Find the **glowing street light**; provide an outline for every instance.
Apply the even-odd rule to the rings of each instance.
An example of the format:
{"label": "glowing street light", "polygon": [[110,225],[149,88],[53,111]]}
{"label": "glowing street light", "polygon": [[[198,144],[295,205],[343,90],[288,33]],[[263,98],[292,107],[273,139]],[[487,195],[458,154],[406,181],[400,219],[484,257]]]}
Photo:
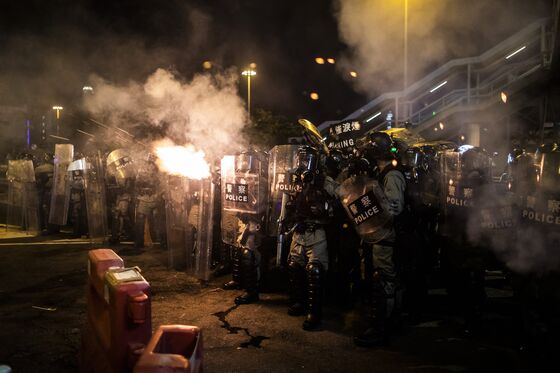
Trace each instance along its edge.
{"label": "glowing street light", "polygon": [[330,64],[335,64],[335,59],[333,58],[327,58],[327,62]]}
{"label": "glowing street light", "polygon": [[507,98],[508,100],[507,94],[505,92],[501,92],[500,96],[501,98],[501,100],[504,104],[507,103]]}
{"label": "glowing street light", "polygon": [[60,119],[60,112],[61,110],[62,112],[63,108],[64,107],[56,105],[58,106],[53,106],[52,109],[56,111],[56,118],[59,119]]}
{"label": "glowing street light", "polygon": [[350,71],[349,73],[351,77],[356,78],[358,76],[357,72],[353,71]]}
{"label": "glowing street light", "polygon": [[247,89],[248,100],[247,101],[247,105],[248,115],[250,119],[251,114],[250,109],[251,95],[250,97],[251,83],[251,76],[255,76],[256,75],[256,71],[250,68],[244,71],[243,70],[242,75],[247,77],[248,86]]}
{"label": "glowing street light", "polygon": [[63,107],[59,105],[56,105],[51,108],[56,111],[56,120],[57,118],[56,125],[56,134],[59,135],[60,121],[60,113],[63,109]]}
{"label": "glowing street light", "polygon": [[316,57],[315,60],[316,63],[321,65],[324,64],[325,64],[325,62],[324,58],[320,57]]}
{"label": "glowing street light", "polygon": [[318,93],[314,92],[311,92],[310,94],[310,98],[315,101],[316,101],[320,98],[319,97]]}

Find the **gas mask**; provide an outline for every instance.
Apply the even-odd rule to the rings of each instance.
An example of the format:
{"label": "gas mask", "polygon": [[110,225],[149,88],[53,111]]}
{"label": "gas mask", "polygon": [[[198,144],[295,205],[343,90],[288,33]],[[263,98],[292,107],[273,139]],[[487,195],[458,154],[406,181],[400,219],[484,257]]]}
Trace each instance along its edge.
{"label": "gas mask", "polygon": [[319,174],[318,161],[318,152],[314,148],[307,146],[298,149],[296,168],[295,173],[301,182],[306,183],[310,183],[314,180],[315,176]]}

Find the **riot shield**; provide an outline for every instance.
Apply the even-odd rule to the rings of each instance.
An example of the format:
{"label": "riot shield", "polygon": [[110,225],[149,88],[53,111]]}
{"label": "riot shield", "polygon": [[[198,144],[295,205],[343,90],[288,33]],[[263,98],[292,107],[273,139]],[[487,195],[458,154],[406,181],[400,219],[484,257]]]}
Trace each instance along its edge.
{"label": "riot shield", "polygon": [[32,160],[9,160],[8,164],[7,177],[9,183],[8,188],[7,221],[6,227],[19,227],[31,234],[37,233],[40,229],[38,196],[35,181],[35,175]]}
{"label": "riot shield", "polygon": [[194,227],[189,223],[188,218],[192,203],[193,196],[189,188],[190,184],[188,179],[182,176],[168,175],[166,181],[165,199],[166,219],[166,232],[168,255],[168,266],[173,269],[182,270],[186,268],[187,258],[187,252],[191,253],[194,242]]}
{"label": "riot shield", "polygon": [[215,186],[211,179],[207,178],[199,181],[200,187],[199,197],[196,242],[194,252],[194,265],[191,269],[191,273],[200,280],[208,281],[211,273],[213,240],[214,220],[214,206]]}
{"label": "riot shield", "polygon": [[416,211],[421,211],[425,209],[439,210],[441,201],[441,195],[442,191],[440,181],[440,177],[441,168],[439,163],[441,158],[440,155],[445,150],[452,149],[456,147],[455,143],[444,141],[437,141],[433,142],[426,142],[414,144],[407,149],[403,154],[401,162],[410,172],[408,178],[410,182],[406,184],[408,189],[407,193],[411,200],[412,205]]}
{"label": "riot shield", "polygon": [[180,270],[185,269],[188,273],[201,280],[208,281],[211,271],[213,236],[214,185],[210,179],[194,180],[181,176],[169,175],[166,184],[166,221],[168,257],[168,267]]}
{"label": "riot shield", "polygon": [[560,151],[537,154],[535,165],[537,170],[535,177],[535,188],[530,188],[525,195],[519,196],[521,200],[521,218],[518,230],[518,240],[515,250],[516,258],[510,258],[509,267],[519,272],[532,273],[544,273],[548,271],[560,271],[560,257],[557,252],[560,244]]}
{"label": "riot shield", "polygon": [[481,218],[480,211],[486,197],[492,201],[491,192],[495,193],[493,188],[489,186],[491,173],[491,159],[483,152],[471,146],[463,146],[457,149],[443,151],[440,159],[441,169],[442,208],[444,224],[444,235],[460,237],[467,233],[471,242],[478,243],[479,233],[473,234],[472,229],[480,230]]}
{"label": "riot shield", "polygon": [[389,236],[392,231],[393,223],[393,218],[388,211],[389,203],[381,187],[377,181],[365,175],[356,175],[348,178],[341,184],[338,190],[339,197],[344,208],[348,216],[353,223],[357,232],[364,241],[370,243],[375,243],[380,241]]}
{"label": "riot shield", "polygon": [[272,148],[269,154],[269,162],[270,208],[268,216],[268,235],[273,237],[280,234],[278,225],[283,206],[282,201],[287,199],[283,198],[284,194],[295,192],[296,186],[291,180],[290,173],[296,166],[296,158],[299,145],[279,145]]}
{"label": "riot shield", "polygon": [[72,144],[56,144],[55,147],[54,170],[54,175],[53,186],[51,194],[51,201],[49,215],[49,223],[64,226],[67,222],[70,198],[70,185],[69,183],[67,169],[74,156],[74,148]]}
{"label": "riot shield", "polygon": [[518,214],[516,214],[514,195],[510,192],[506,183],[489,183],[481,186],[477,192],[475,203],[477,214],[473,216],[467,228],[469,236],[472,242],[487,248],[491,249],[501,258],[507,255],[515,238],[518,225]]}
{"label": "riot shield", "polygon": [[101,156],[99,154],[88,158],[84,172],[84,194],[85,194],[89,236],[92,243],[103,243],[108,235],[107,208],[104,172]]}
{"label": "riot shield", "polygon": [[[237,217],[243,214],[251,216],[255,220],[266,224],[266,217],[268,205],[268,164],[267,160],[264,156],[253,153],[244,153],[234,156],[225,156],[221,161],[221,185],[222,219],[222,238],[223,242],[231,245],[236,245],[239,226],[238,227]],[[261,230],[265,231],[265,227],[261,226]]]}

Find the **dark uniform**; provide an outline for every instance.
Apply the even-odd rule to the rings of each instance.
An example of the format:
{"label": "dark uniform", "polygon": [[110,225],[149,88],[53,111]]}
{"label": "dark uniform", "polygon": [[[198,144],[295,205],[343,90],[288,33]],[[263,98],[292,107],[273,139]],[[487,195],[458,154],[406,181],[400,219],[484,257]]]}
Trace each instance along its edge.
{"label": "dark uniform", "polygon": [[[354,343],[360,346],[369,347],[385,343],[388,336],[387,319],[393,315],[397,299],[398,281],[394,255],[397,238],[395,226],[393,225],[386,236],[382,240],[371,245],[371,263],[365,263],[365,267],[372,266],[371,278],[366,272],[366,280],[371,280],[371,299],[369,321],[369,326],[364,333],[354,337]],[[392,151],[394,147],[391,137],[384,133],[374,133],[371,137],[371,142],[365,154],[371,164],[376,164],[379,171],[378,181],[382,188],[384,193],[388,200],[388,213],[393,216],[393,221],[402,213],[405,203],[405,194],[406,182],[402,172],[394,168],[393,162],[395,158]]]}
{"label": "dark uniform", "polygon": [[[244,289],[245,293],[235,298],[235,304],[249,304],[259,300],[259,291],[261,256],[260,250],[265,232],[268,189],[268,163],[267,158],[264,154],[254,151],[248,151],[234,156],[232,162],[226,166],[226,156],[222,161],[221,173],[222,181],[221,186],[223,198],[222,203],[222,240],[233,248],[232,280],[224,284],[223,288],[227,290],[236,289]],[[235,237],[231,237],[235,231]]]}
{"label": "dark uniform", "polygon": [[[294,176],[299,179],[301,186],[288,204],[287,208],[289,219],[295,223],[288,260],[290,283],[290,297],[291,305],[287,313],[294,316],[308,313],[303,325],[304,330],[313,330],[319,328],[321,324],[324,274],[329,265],[325,227],[329,219],[329,200],[334,198],[336,185],[331,178],[326,178],[319,169],[317,151],[310,147],[302,147],[298,153],[298,165]],[[307,300],[304,294],[307,286]]]}

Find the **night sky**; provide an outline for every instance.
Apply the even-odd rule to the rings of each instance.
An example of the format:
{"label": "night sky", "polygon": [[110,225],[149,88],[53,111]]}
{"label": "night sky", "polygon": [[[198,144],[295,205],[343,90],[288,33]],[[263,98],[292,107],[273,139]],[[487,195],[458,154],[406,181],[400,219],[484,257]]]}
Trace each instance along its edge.
{"label": "night sky", "polygon": [[[202,61],[213,60],[216,71],[233,67],[240,71],[253,61],[257,66],[258,76],[252,80],[252,105],[273,111],[295,121],[299,117],[306,117],[317,123],[346,116],[378,94],[399,86],[402,63],[402,9],[385,1],[345,0],[338,2],[323,0],[285,0],[281,1],[229,0],[124,0],[118,1],[96,0],[23,0],[19,1],[3,1],[0,16],[0,102],[4,105],[23,105],[47,108],[58,102],[67,106],[79,102],[82,87],[93,73],[117,84],[132,80],[142,81],[159,67],[174,71],[187,81],[203,71]],[[410,43],[418,49],[410,51],[411,71],[432,68],[452,57],[478,53],[539,16],[546,16],[550,1],[503,0],[492,2],[473,0],[467,2],[446,0],[410,1]],[[352,61],[352,55],[358,48],[358,41],[352,45],[342,36],[334,13],[340,3],[371,6],[375,14],[372,22],[349,22],[356,25],[359,39],[379,41],[377,48]],[[360,61],[361,87],[353,86],[347,73],[353,61]],[[313,61],[316,56],[337,58],[337,65],[318,65]],[[246,98],[246,80],[239,79],[239,95]],[[321,96],[318,101],[309,100],[309,94],[314,90]],[[433,51],[425,47],[433,45],[441,47]],[[342,56],[350,57],[342,68]],[[385,10],[381,5],[394,7]]]}
{"label": "night sky", "polygon": [[[336,22],[329,2],[324,0],[298,1],[260,1],[238,0],[188,1],[127,0],[121,1],[90,0],[86,1],[55,0],[48,1],[4,1],[0,18],[0,78],[3,83],[0,89],[0,99],[4,104],[50,106],[54,102],[72,102],[80,97],[82,87],[92,72],[115,83],[144,79],[158,67],[174,70],[187,80],[203,71],[202,61],[211,60],[218,71],[233,66],[241,70],[253,61],[257,66],[258,76],[252,80],[252,104],[286,116],[292,120],[304,116],[319,121],[342,116],[354,108],[366,102],[364,96],[354,92],[332,65],[316,65],[314,56],[336,57],[345,46],[339,41]],[[240,78],[239,94],[246,98],[246,80]],[[319,91],[320,101],[313,101],[308,98],[311,91]]]}

